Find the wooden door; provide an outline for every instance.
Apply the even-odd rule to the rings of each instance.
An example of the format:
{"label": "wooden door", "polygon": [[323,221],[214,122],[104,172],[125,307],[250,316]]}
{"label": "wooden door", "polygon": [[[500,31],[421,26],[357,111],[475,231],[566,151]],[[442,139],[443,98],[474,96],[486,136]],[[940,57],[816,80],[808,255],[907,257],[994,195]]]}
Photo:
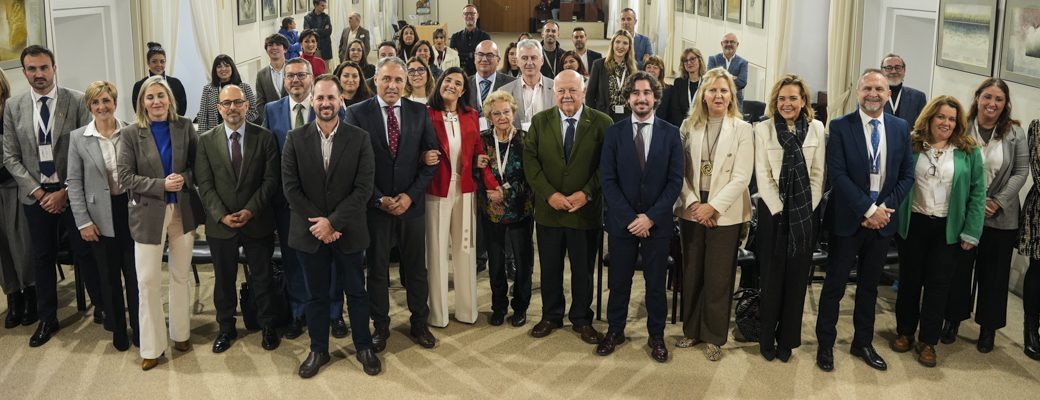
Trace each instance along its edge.
{"label": "wooden door", "polygon": [[528,31],[530,18],[534,15],[534,7],[538,4],[538,0],[474,0],[480,11],[480,26],[482,30],[489,32],[524,32]]}

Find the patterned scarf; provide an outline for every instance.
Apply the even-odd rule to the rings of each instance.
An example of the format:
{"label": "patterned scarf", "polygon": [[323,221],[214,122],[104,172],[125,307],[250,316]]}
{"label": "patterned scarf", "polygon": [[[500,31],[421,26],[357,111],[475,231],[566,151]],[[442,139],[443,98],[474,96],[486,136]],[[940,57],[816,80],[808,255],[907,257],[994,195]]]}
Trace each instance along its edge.
{"label": "patterned scarf", "polygon": [[802,149],[802,145],[807,134],[808,122],[804,111],[795,122],[793,132],[789,130],[787,123],[782,117],[774,120],[778,140],[784,150],[779,182],[779,192],[784,205],[784,212],[783,216],[786,220],[787,229],[780,228],[779,233],[782,237],[787,236],[787,254],[791,256],[798,255],[803,255],[810,251],[810,241],[812,221],[812,198],[809,174]]}

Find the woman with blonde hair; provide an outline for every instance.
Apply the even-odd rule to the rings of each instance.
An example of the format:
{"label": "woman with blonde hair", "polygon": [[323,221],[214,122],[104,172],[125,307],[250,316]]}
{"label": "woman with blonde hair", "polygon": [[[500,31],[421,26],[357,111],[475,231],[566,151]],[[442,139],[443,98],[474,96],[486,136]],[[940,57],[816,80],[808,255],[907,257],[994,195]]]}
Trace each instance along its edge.
{"label": "woman with blonde hair", "polygon": [[753,172],[755,152],[751,125],[743,121],[735,100],[736,89],[733,77],[722,68],[715,68],[706,74],[694,100],[693,110],[679,130],[687,157],[683,189],[676,204],[675,215],[679,217],[683,254],[683,336],[675,345],[686,349],[705,341],[705,355],[711,362],[722,358],[721,348],[727,341],[736,266],[736,255],[742,225],[749,220],[751,207],[748,186]]}
{"label": "woman with blonde hair", "polygon": [[611,37],[611,43],[606,56],[592,63],[586,94],[585,103],[610,116],[615,123],[627,117],[630,113],[627,104],[627,100],[621,95],[626,78],[637,71],[634,55],[633,36],[627,30],[619,30]]}
{"label": "woman with blonde hair", "polygon": [[[20,199],[17,182],[6,168],[0,163],[0,287],[7,296],[8,312],[4,322],[4,328],[10,329],[20,325],[27,326],[37,322],[37,309],[34,266],[30,246],[31,241],[28,225]],[[0,142],[2,142],[4,131],[3,119],[6,101],[11,97],[10,85],[4,73],[0,70]]]}

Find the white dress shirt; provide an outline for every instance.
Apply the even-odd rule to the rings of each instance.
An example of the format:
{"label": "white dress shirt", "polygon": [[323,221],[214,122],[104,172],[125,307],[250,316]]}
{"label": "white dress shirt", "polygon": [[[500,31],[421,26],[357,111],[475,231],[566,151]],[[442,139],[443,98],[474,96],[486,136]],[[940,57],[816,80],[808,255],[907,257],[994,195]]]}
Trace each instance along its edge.
{"label": "white dress shirt", "polygon": [[[39,152],[39,144],[38,139],[40,128],[40,124],[44,122],[40,120],[41,98],[44,96],[48,97],[47,103],[49,114],[49,120],[45,123],[51,133],[51,146],[55,145],[57,137],[53,133],[54,124],[56,116],[56,101],[57,85],[54,85],[50,91],[44,95],[41,95],[34,91],[30,90],[31,97],[33,101],[33,137],[37,138],[38,150],[38,156],[40,161],[54,161],[52,152],[49,157],[44,157],[46,154]],[[40,184],[56,183],[59,182],[57,169],[54,174],[50,176],[45,176],[40,173]]]}
{"label": "white dress shirt", "polygon": [[565,115],[562,111],[563,110],[559,111],[560,116],[561,120],[561,136],[563,139],[564,144],[566,140],[566,132],[569,124],[566,120],[569,118],[575,119],[575,136],[574,140],[577,141],[577,136],[582,113],[584,108],[584,104],[573,116],[569,117]]}
{"label": "white dress shirt", "polygon": [[123,194],[126,191],[119,185],[116,168],[117,154],[117,148],[120,136],[120,129],[126,125],[124,123],[117,121],[116,129],[109,138],[105,138],[96,128],[95,120],[91,120],[86,127],[84,132],[84,136],[97,138],[101,151],[106,169],[111,196]]}
{"label": "white dress shirt", "polygon": [[[886,130],[884,120],[884,114],[877,118],[871,117],[865,113],[861,108],[859,112],[862,123],[866,148],[868,152],[866,155],[868,159],[868,177],[869,175],[869,170],[872,166],[869,161],[871,156],[877,153],[880,160],[879,165],[879,172],[880,178],[878,190],[880,192],[884,185],[886,170],[886,156],[887,152],[886,135]],[[877,128],[879,132],[879,149],[874,149],[871,142],[872,126],[869,121],[877,119],[879,122]],[[868,218],[873,215],[879,205],[872,204],[863,215]],[[886,206],[882,202],[880,206]]]}
{"label": "white dress shirt", "polygon": [[338,129],[338,123],[327,135],[322,131],[320,126],[317,126],[321,142],[321,147],[324,169],[327,171],[330,162],[333,145],[334,137]]}
{"label": "white dress shirt", "polygon": [[644,145],[644,160],[649,160],[649,154],[650,146],[653,135],[653,127],[656,120],[652,112],[650,116],[646,121],[638,121],[635,116],[632,117],[633,141],[635,141],[635,136],[640,134],[639,129],[639,124],[644,123],[649,124],[646,129],[642,132],[642,136]]}
{"label": "white dress shirt", "polygon": [[300,103],[295,102],[292,96],[288,96],[289,102],[289,126],[291,127],[291,131],[296,119],[296,114],[295,109],[297,104],[302,104],[304,107],[302,111],[303,115],[303,120],[305,124],[309,122],[309,118],[311,109],[311,95],[307,94],[309,95]]}
{"label": "white dress shirt", "polygon": [[[271,77],[272,82],[276,90],[279,95],[284,92],[284,60],[282,69],[277,69],[272,65],[270,65]],[[261,107],[264,105],[260,105]]]}
{"label": "white dress shirt", "polygon": [[984,171],[987,188],[999,171],[1003,163],[1004,155],[1004,151],[1001,139],[991,138],[988,142],[984,141],[979,131],[977,122],[972,128],[972,135],[977,143],[982,147],[982,152],[984,163]]}
{"label": "white dress shirt", "polygon": [[915,171],[914,195],[912,205],[913,212],[936,217],[946,217],[948,213],[949,197],[953,182],[954,168],[954,147],[950,145],[940,155],[932,149],[920,154],[916,164]]}
{"label": "white dress shirt", "polygon": [[545,88],[539,75],[537,84],[533,86],[529,86],[521,77],[522,96],[521,100],[525,113],[523,122],[529,123],[532,119],[533,115],[545,109],[542,99]]}

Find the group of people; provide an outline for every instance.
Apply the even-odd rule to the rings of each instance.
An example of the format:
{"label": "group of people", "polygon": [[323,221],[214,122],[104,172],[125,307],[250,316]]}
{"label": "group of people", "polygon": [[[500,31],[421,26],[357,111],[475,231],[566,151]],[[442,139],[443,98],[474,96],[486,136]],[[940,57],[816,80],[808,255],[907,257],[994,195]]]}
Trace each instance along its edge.
{"label": "group of people", "polygon": [[[1040,177],[1040,121],[1034,121],[1027,136],[1011,114],[1010,90],[999,78],[984,80],[967,109],[949,95],[932,98],[902,84],[906,63],[897,55],[886,56],[880,69],[865,70],[857,85],[858,110],[824,124],[815,117],[808,86],[801,77],[786,74],[769,92],[766,120],[750,125],[739,111],[748,62],[736,55],[737,37],[726,34],[722,52],[705,63],[697,48],[682,51],[680,76],[669,87],[661,81],[663,67],[632,32],[634,12],[627,8],[605,58],[584,48],[584,32],[575,30],[576,52],[561,51],[556,22],[545,23],[542,42],[523,38],[506,51],[520,72],[501,71],[499,46],[476,28],[477,7],[463,7],[467,28],[451,37],[452,51],[444,51],[445,31],[434,35],[435,44],[409,43],[407,27],[398,44],[380,44],[376,65],[367,64],[367,37],[353,23],[339,54],[347,57],[329,75],[306,55],[290,57],[294,44],[275,33],[263,42],[271,63],[258,73],[254,87],[243,82],[230,56],[217,56],[195,126],[184,114],[183,85],[165,73],[166,54],[159,44],[148,44],[149,76],[133,87],[134,122],[115,119],[118,91],[111,82],[95,81],[82,92],[57,86],[54,54],[44,46],[27,46],[19,59],[31,91],[11,98],[9,83],[0,75],[4,167],[0,172],[0,276],[9,301],[5,327],[38,324],[28,344],[41,347],[59,331],[55,258],[63,230],[94,308],[94,321],[112,332],[116,349],[140,348],[143,371],[158,366],[172,339],[175,351],[191,351],[189,275],[196,228],[202,224],[213,258],[217,334],[212,352],[226,352],[237,338],[235,286],[240,259],[244,258],[264,350],[308,332],[311,350],[297,372],[308,379],[329,362],[329,337],[351,337],[363,371],[376,376],[391,333],[389,290],[391,249],[396,248],[409,311],[408,338],[424,349],[437,346],[430,328],[449,325],[449,287],[455,287],[454,319],[470,325],[478,321],[476,265],[482,243],[486,247],[492,297],[489,325],[525,326],[530,308],[536,234],[543,310],[529,335],[541,339],[564,327],[565,315],[576,335],[604,357],[623,344],[635,269],[644,273],[649,356],[665,363],[666,268],[676,230],[682,253],[683,334],[674,347],[702,346],[707,360],[721,360],[729,331],[737,252],[754,209],[759,217],[754,250],[761,265],[761,355],[786,362],[799,345],[809,265],[823,231],[829,233],[829,259],[816,327],[818,368],[831,371],[839,305],[852,268],[858,275],[851,353],[878,370],[887,366],[872,345],[877,287],[893,236],[899,248],[900,279],[894,352],[914,351],[922,365],[935,366],[937,342],[952,343],[975,304],[981,353],[993,350],[995,331],[1005,326],[1011,252],[1016,247],[1031,259],[1025,287],[1025,354],[1040,360],[1040,189],[1032,188],[1023,207],[1017,197],[1030,172]],[[593,269],[605,229],[610,254],[607,333],[593,327]],[[271,262],[276,245],[280,250],[285,289],[275,285]],[[164,312],[161,283],[164,259],[169,270],[168,315]],[[570,308],[564,291],[565,257],[570,262]],[[588,77],[566,65],[583,66],[586,56],[593,66]],[[754,175],[759,196],[754,208],[748,187]]]}

